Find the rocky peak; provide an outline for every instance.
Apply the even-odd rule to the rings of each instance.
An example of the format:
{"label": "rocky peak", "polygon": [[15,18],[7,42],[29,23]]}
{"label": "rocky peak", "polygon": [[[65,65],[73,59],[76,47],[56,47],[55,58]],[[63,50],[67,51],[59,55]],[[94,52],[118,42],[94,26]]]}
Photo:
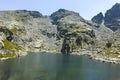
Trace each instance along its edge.
{"label": "rocky peak", "polygon": [[59,19],[69,15],[75,14],[75,15],[79,16],[79,14],[72,11],[67,10],[63,9],[59,9],[59,10],[53,13],[53,15],[52,13],[50,17],[53,19],[57,17],[59,17]]}
{"label": "rocky peak", "polygon": [[116,3],[111,9],[107,10],[107,12],[105,14],[105,19],[104,17],[105,23],[106,26],[114,31],[116,31],[119,27],[120,29],[120,23],[119,25],[120,21],[120,4],[118,3]]}
{"label": "rocky peak", "polygon": [[67,12],[69,11],[64,9],[60,9],[56,12],[61,13]]}
{"label": "rocky peak", "polygon": [[[53,20],[52,23],[57,25],[61,19],[65,21],[67,20],[68,22],[68,20],[75,21],[80,21],[80,19],[83,20],[83,18],[79,15],[80,14],[72,11],[71,11],[63,9],[59,9],[59,10],[55,12],[52,14],[51,14],[50,18]],[[76,19],[77,20],[72,20],[72,19]],[[67,17],[67,18],[66,19],[66,17]],[[78,18],[79,18],[79,19],[78,20]]]}
{"label": "rocky peak", "polygon": [[91,19],[94,23],[101,24],[104,18],[103,14],[102,13],[101,11],[100,13],[95,16]]}
{"label": "rocky peak", "polygon": [[112,10],[120,10],[120,3],[115,3],[117,4],[113,5]]}

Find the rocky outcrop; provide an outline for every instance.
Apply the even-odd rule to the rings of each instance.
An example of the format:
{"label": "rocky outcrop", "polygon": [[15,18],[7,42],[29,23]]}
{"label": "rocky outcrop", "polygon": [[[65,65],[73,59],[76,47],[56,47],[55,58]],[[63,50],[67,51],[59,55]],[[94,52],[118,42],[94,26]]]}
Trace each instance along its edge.
{"label": "rocky outcrop", "polygon": [[104,18],[103,14],[100,12],[100,13],[93,17],[92,20],[93,22],[99,24],[99,25],[103,22]]}
{"label": "rocky outcrop", "polygon": [[5,34],[6,35],[6,39],[9,41],[12,41],[13,39],[13,33],[8,29],[6,27],[0,26],[0,32],[3,32],[3,36]]}
{"label": "rocky outcrop", "polygon": [[16,45],[13,41],[14,39],[13,35],[14,37],[14,35],[9,29],[4,26],[0,26],[0,44],[1,42],[0,47],[0,58],[5,58],[14,57],[18,55],[19,51],[23,52],[23,50],[17,43]]}

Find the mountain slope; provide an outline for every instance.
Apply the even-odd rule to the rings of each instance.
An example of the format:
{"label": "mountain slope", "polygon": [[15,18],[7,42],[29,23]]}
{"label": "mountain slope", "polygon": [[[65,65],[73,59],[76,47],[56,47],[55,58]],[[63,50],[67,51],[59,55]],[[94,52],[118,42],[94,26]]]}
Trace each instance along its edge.
{"label": "mountain slope", "polygon": [[[50,51],[61,52],[63,45],[66,44],[66,37],[68,37],[71,39],[67,41],[69,42],[72,39],[70,38],[74,38],[74,46],[70,44],[68,44],[74,47],[75,47],[75,45],[79,47],[81,42],[84,40],[77,42],[79,43],[75,42],[81,38],[84,39],[89,39],[85,42],[87,46],[90,39],[91,41],[92,39],[92,35],[94,35],[95,36],[93,31],[92,30],[92,26],[91,26],[84,22],[85,20],[77,13],[70,11],[62,9],[61,9],[53,13],[50,17],[48,16],[44,16],[40,13],[36,11],[19,10],[15,11],[1,11],[0,14],[1,35],[5,35],[5,38],[1,37],[1,54],[7,54],[6,55],[14,53],[14,55],[20,55],[23,53],[21,52],[34,51]],[[12,45],[6,48],[4,47],[8,44]],[[3,32],[3,30],[5,27],[5,32]],[[11,48],[9,50],[9,47],[13,47]],[[11,49],[15,49],[16,50],[11,50]],[[5,57],[3,55],[1,56]],[[19,48],[16,48],[17,47]]]}
{"label": "mountain slope", "polygon": [[[7,39],[7,35],[10,35],[11,32],[12,36],[12,40],[8,42],[8,41],[7,42],[13,45],[13,44],[18,46],[22,48],[24,50],[19,50],[24,52],[29,51],[34,51],[45,50],[49,50],[49,48],[51,49],[55,46],[54,44],[56,39],[55,38],[56,32],[57,32],[55,27],[53,26],[49,17],[46,17],[42,16],[39,12],[33,11],[20,10],[22,11],[17,10],[19,11],[1,11],[0,14],[1,18],[0,19],[0,25],[2,26],[0,30],[1,30],[1,32],[3,32],[3,36],[4,35],[6,35],[4,39],[5,40],[1,40],[1,42],[3,42],[9,39]],[[3,48],[8,44],[5,45],[4,43],[4,45],[1,49],[1,52],[5,53],[9,54],[16,53],[17,56],[18,52],[17,54],[18,51],[11,51],[11,50]],[[6,34],[4,33],[7,33],[2,31],[4,30],[1,29],[3,29],[6,28],[5,30],[7,30],[10,32]],[[8,53],[7,52],[6,49],[7,50],[8,50]],[[53,47],[51,47],[52,45]],[[12,52],[9,52],[10,51]]]}

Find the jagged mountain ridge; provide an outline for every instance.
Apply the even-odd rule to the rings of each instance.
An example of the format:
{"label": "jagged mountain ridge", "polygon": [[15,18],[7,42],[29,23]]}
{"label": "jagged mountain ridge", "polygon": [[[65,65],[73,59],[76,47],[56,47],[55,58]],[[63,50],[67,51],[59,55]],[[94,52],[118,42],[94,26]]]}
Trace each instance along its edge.
{"label": "jagged mountain ridge", "polygon": [[[20,54],[17,52],[35,51],[52,51],[61,52],[62,47],[64,44],[62,43],[67,41],[65,39],[69,37],[70,38],[74,38],[74,42],[76,46],[77,43],[75,42],[76,40],[77,38],[82,37],[90,39],[92,34],[90,34],[92,29],[92,26],[88,25],[85,21],[79,14],[72,11],[64,10],[65,9],[61,9],[53,13],[50,17],[48,16],[44,16],[40,13],[36,11],[19,10],[15,11],[1,11],[0,14],[0,23],[1,29],[2,29],[6,28],[10,33],[8,34],[12,33],[11,41],[10,42],[7,38],[6,32],[1,32],[2,35],[5,35],[5,38],[2,40],[1,41],[1,54],[10,54],[8,53]],[[5,48],[6,45],[3,45],[2,44],[5,44],[5,40],[7,45],[8,42],[10,45],[10,46]],[[13,47],[11,48],[16,50],[11,50],[10,47]],[[69,36],[71,35],[75,35],[73,37]],[[89,41],[89,40],[85,42],[88,43]],[[76,32],[76,31],[79,33],[78,35]],[[18,48],[16,49],[15,47],[17,46]],[[68,44],[69,48],[71,44],[70,45]],[[81,30],[76,30],[79,29]],[[57,21],[57,23],[55,22]],[[59,31],[58,29],[59,27]],[[83,35],[84,33],[84,37]],[[68,41],[70,41],[69,39]],[[57,20],[56,19],[57,17]],[[85,26],[87,27],[84,27]],[[80,36],[81,35],[83,36]],[[77,37],[74,37],[75,36]]]}
{"label": "jagged mountain ridge", "polygon": [[101,22],[104,21],[104,25],[114,31],[118,30],[119,29],[120,29],[119,25],[120,27],[120,3],[115,3],[117,4],[113,5],[114,6],[110,9],[106,11],[105,15],[104,17],[102,13],[100,13],[98,14],[91,19],[92,21],[98,24],[99,24],[103,23]]}
{"label": "jagged mountain ridge", "polygon": [[[53,52],[71,53],[74,52],[82,52],[83,50],[90,51],[97,48],[99,46],[100,50],[103,47],[105,47],[107,41],[112,34],[112,31],[106,27],[105,28],[104,22],[100,19],[101,21],[98,20],[98,24],[91,21],[86,20],[79,15],[78,13],[71,11],[63,9],[59,9],[59,10],[55,12],[49,16],[45,16],[40,13],[36,11],[19,10],[13,11],[0,11],[0,32],[1,36],[0,45],[0,52],[1,50],[0,56],[3,57],[8,57],[22,55],[26,53],[27,52],[37,52],[41,51],[48,52],[52,51]],[[94,20],[97,19],[96,17]],[[1,30],[5,29],[4,30],[4,31]]]}

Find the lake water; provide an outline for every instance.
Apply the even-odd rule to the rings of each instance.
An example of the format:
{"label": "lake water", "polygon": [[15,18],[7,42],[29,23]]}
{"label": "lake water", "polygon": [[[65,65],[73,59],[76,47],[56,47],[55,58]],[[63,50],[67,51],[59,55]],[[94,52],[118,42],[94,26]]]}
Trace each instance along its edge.
{"label": "lake water", "polygon": [[89,59],[88,57],[73,55],[64,55],[60,54],[44,53],[40,54],[34,53],[35,54],[30,54],[26,56],[12,59],[9,59],[4,61],[0,61],[0,80],[120,80],[120,65],[113,64],[107,63],[103,63]]}

